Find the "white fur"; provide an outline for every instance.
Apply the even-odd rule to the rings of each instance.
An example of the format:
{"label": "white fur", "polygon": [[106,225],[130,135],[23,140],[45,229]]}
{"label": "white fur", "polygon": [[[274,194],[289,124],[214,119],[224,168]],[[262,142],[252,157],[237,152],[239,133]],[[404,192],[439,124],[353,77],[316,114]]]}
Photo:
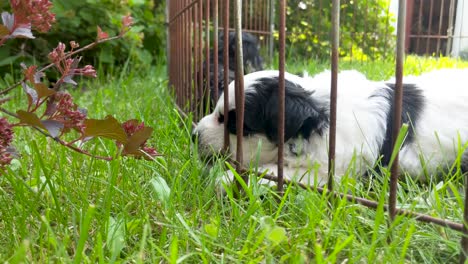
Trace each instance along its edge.
{"label": "white fur", "polygon": [[[418,76],[404,77],[404,83],[413,83],[423,90],[425,105],[415,128],[415,143],[405,145],[400,152],[400,168],[419,178],[425,171],[431,175],[435,174],[438,166],[450,165],[456,159],[458,143],[465,144],[468,139],[468,69],[449,69],[435,71]],[[356,71],[343,71],[339,74],[338,83],[336,152],[335,175],[340,176],[351,170],[350,175],[361,175],[367,167],[372,166],[378,157],[385,135],[387,114],[390,104],[381,97],[370,97],[385,86],[385,82],[376,82],[368,80],[364,75]],[[286,144],[293,144],[301,149],[301,156],[294,155],[285,145],[285,177],[297,180],[307,184],[317,184],[322,185],[326,182],[328,165],[328,130],[321,136],[313,133],[309,139],[291,139]],[[202,119],[195,130],[199,135],[199,147],[202,152],[219,151],[223,148],[224,125],[218,122],[219,113],[224,113],[223,94],[213,112]],[[277,158],[277,147],[264,136],[258,134],[244,138],[244,164],[254,164],[270,170],[275,174]],[[305,89],[314,92],[311,96],[329,106],[331,76],[329,70],[312,77],[301,77],[286,73],[285,79],[298,84]],[[278,71],[260,71],[244,76],[245,93],[254,92],[252,85],[260,78],[278,76]],[[235,109],[234,82],[229,87],[229,109]],[[230,152],[235,158],[236,146],[236,135],[230,135]],[[420,156],[424,158],[426,168],[422,167]]]}

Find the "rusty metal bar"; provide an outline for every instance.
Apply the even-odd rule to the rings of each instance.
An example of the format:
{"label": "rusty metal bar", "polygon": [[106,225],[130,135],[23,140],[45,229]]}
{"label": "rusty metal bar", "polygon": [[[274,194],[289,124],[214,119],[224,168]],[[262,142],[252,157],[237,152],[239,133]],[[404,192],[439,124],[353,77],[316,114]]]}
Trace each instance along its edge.
{"label": "rusty metal bar", "polygon": [[[177,23],[173,23],[175,24],[175,30],[174,49],[176,50],[180,50],[180,24],[179,17],[177,17]],[[179,105],[183,105],[183,97],[180,89],[181,85],[180,78],[176,78],[175,81],[175,87],[177,95],[178,103]],[[175,64],[175,70],[176,72],[180,72],[181,67],[180,58],[181,60],[180,54],[179,52],[175,52],[176,63]],[[180,9],[180,1],[178,0],[176,1],[175,2],[175,6],[176,10]]]}
{"label": "rusty metal bar", "polygon": [[465,178],[465,195],[464,208],[463,221],[462,226],[463,226],[462,230],[461,247],[460,262],[461,264],[465,263],[468,253],[468,226],[467,228],[468,222],[468,173],[466,173]]}
{"label": "rusty metal bar", "polygon": [[[169,20],[168,24],[172,24],[178,17],[184,13],[193,6],[197,4],[201,0],[193,0],[190,4],[184,7],[183,9],[178,12],[173,16],[170,17],[173,17]],[[168,0],[167,0],[168,2],[170,1]]]}
{"label": "rusty metal bar", "polygon": [[[362,36],[363,42],[361,42],[365,45],[367,45],[368,41],[367,42],[368,38],[368,19],[367,19],[369,14],[368,13],[369,5],[368,1],[370,0],[366,0],[365,8],[364,21],[364,31]],[[361,56],[361,63],[365,62],[364,61],[364,56]],[[365,46],[364,49],[368,47],[366,46]]]}
{"label": "rusty metal bar", "polygon": [[202,109],[206,107],[208,108],[202,112],[204,117],[206,110],[210,109],[211,100],[210,99],[211,94],[210,91],[211,87],[210,86],[210,66],[211,68],[210,59],[210,2],[212,1],[206,1],[205,8],[205,46],[204,44],[205,51],[205,60],[204,58],[205,66],[205,79],[204,94],[203,99],[204,97]]}
{"label": "rusty metal bar", "polygon": [[[304,189],[318,192],[319,194],[323,194],[324,192],[331,193],[334,197],[344,198],[351,202],[355,202],[369,208],[376,209],[378,208],[379,204],[378,202],[367,199],[361,197],[357,197],[349,194],[345,194],[333,191],[331,192],[327,189],[320,187],[311,186],[301,183],[290,181],[292,180],[285,179],[283,184],[294,184]],[[412,217],[416,220],[421,222],[430,223],[449,228],[456,231],[463,231],[463,225],[446,219],[443,219],[412,211],[403,209],[396,208],[396,214],[409,217]],[[257,175],[262,178],[273,181],[278,182],[278,177],[266,174],[262,172],[258,172]],[[384,211],[389,211],[389,205],[384,205],[383,207]],[[249,170],[243,168],[242,172],[248,172]]]}
{"label": "rusty metal bar", "polygon": [[337,106],[338,71],[339,42],[339,32],[340,6],[340,0],[332,0],[332,19],[331,23],[332,23],[331,43],[332,47],[331,54],[331,79],[330,102],[330,116],[329,139],[328,173],[328,188],[331,192],[333,189],[333,185],[335,170],[335,160],[336,138],[336,128]]}
{"label": "rusty metal bar", "polygon": [[[244,29],[241,31],[245,32],[259,34],[266,35],[270,35],[270,32],[269,31],[265,31],[252,29]],[[235,31],[235,29],[233,28],[229,28],[229,31]]]}
{"label": "rusty metal bar", "polygon": [[213,57],[214,66],[213,64],[214,80],[214,90],[213,94],[214,96],[213,103],[215,104],[216,102],[219,97],[219,83],[218,85],[219,80],[218,76],[219,66],[218,64],[219,60],[218,49],[219,49],[218,45],[219,31],[218,33],[219,27],[219,9],[218,0],[214,0],[213,3],[214,4],[213,9],[213,35],[214,33],[213,40],[213,50],[214,50],[213,54],[214,58]]}
{"label": "rusty metal bar", "polygon": [[420,37],[423,38],[440,39],[446,39],[449,37],[445,35],[409,35],[409,37],[416,38]]}
{"label": "rusty metal bar", "polygon": [[278,161],[277,172],[278,178],[278,182],[277,191],[281,196],[283,192],[284,168],[284,147],[285,113],[285,56],[286,34],[285,30],[286,26],[286,0],[280,0],[279,5],[280,10],[279,11],[279,74],[278,97]]}
{"label": "rusty metal bar", "polygon": [[405,43],[405,51],[409,51],[410,46],[411,42],[411,34],[412,34],[411,30],[413,18],[413,13],[414,1],[412,0],[408,0],[406,4],[407,11],[406,16],[406,21],[409,21],[406,26],[405,29],[406,38]]}
{"label": "rusty metal bar", "polygon": [[198,100],[200,101],[199,104],[197,111],[199,118],[203,117],[203,101],[204,96],[203,81],[203,1],[200,1],[198,7],[198,51],[197,49],[199,61],[198,62],[198,80],[197,78],[198,84],[198,92],[200,97]]}
{"label": "rusty metal bar", "polygon": [[[432,26],[433,14],[433,10],[434,0],[430,0],[430,10],[428,30],[427,35],[432,35]],[[426,48],[425,53],[428,54],[429,54],[429,50],[430,46],[431,38],[426,38]],[[440,16],[440,19],[442,19],[442,16]],[[435,51],[438,52],[440,51]]]}
{"label": "rusty metal bar", "polygon": [[224,45],[223,49],[224,75],[224,145],[223,149],[227,152],[230,145],[230,140],[228,126],[229,117],[228,113],[229,109],[229,62],[230,64],[228,51],[229,49],[229,11],[230,1],[226,0],[224,2],[224,26],[223,45]]}
{"label": "rusty metal bar", "polygon": [[[353,10],[352,27],[351,38],[354,39],[355,39],[356,31],[356,26],[357,8],[357,2],[353,1]],[[350,46],[351,44],[350,53],[350,60],[353,61],[353,51],[352,46],[353,48],[353,44],[351,41]]]}
{"label": "rusty metal bar", "polygon": [[455,0],[451,0],[449,10],[449,18],[447,32],[447,39],[448,39],[446,47],[446,51],[445,55],[448,56],[450,55],[452,45],[453,37],[454,18],[455,16]]}
{"label": "rusty metal bar", "polygon": [[[188,22],[187,28],[188,32],[187,39],[187,52],[188,63],[187,68],[188,68],[187,75],[188,81],[189,79],[187,90],[188,88],[189,99],[190,101],[188,107],[189,111],[193,113],[194,105],[196,105],[196,100],[194,96],[192,73],[193,65],[194,59],[193,61],[192,45],[193,25],[192,27],[193,21],[192,11],[187,10]],[[189,1],[191,0],[186,0],[186,5]]]}
{"label": "rusty metal bar", "polygon": [[170,0],[166,0],[165,13],[165,22],[167,26],[166,27],[166,61],[167,59],[166,71],[169,77],[169,88],[172,84],[171,79],[172,76],[171,71],[171,64],[172,66],[171,57],[171,38],[169,21],[170,11]]}
{"label": "rusty metal bar", "polygon": [[[441,35],[442,29],[442,25],[443,19],[440,19],[439,22],[438,35]],[[442,0],[441,3],[440,14],[443,14],[445,5],[445,0]],[[436,50],[440,51],[440,39],[437,40],[437,45]]]}
{"label": "rusty metal bar", "polygon": [[[239,172],[243,165],[243,134],[244,112],[244,77],[243,56],[242,33],[242,0],[236,0],[234,7],[235,12],[236,54],[236,66],[235,87],[236,92],[235,96],[236,110],[236,133],[237,137],[236,162],[236,170]],[[248,182],[248,175],[245,174],[241,176],[247,185]],[[238,190],[241,190],[239,182],[237,182]]]}
{"label": "rusty metal bar", "polygon": [[418,24],[417,33],[418,37],[416,39],[416,52],[420,52],[419,46],[420,48],[420,42],[421,38],[418,36],[422,35],[422,13],[423,1],[420,1],[419,6],[418,21],[417,26]]}
{"label": "rusty metal bar", "polygon": [[[395,75],[396,79],[396,84],[394,98],[392,141],[393,150],[397,144],[396,140],[398,136],[401,126],[402,105],[403,93],[402,78],[403,80],[403,68],[405,52],[404,53],[405,41],[405,29],[406,7],[406,0],[399,0],[398,14],[397,33],[396,65]],[[389,208],[389,215],[393,221],[397,213],[396,211],[397,195],[397,188],[399,173],[399,155],[397,152],[396,155],[391,166],[390,185]]]}
{"label": "rusty metal bar", "polygon": [[275,4],[274,6],[275,1],[270,0],[269,3],[270,3],[269,10],[270,12],[269,17],[270,21],[269,42],[269,53],[270,63],[273,59],[274,53],[274,39],[273,35],[275,28],[275,22],[274,24],[275,18]]}
{"label": "rusty metal bar", "polygon": [[198,74],[199,70],[198,65],[199,58],[198,57],[198,50],[200,49],[198,46],[198,35],[197,26],[199,21],[198,20],[198,8],[197,3],[192,10],[193,10],[193,47],[194,45],[193,51],[194,55],[193,70],[194,77],[193,75],[193,88],[195,99],[194,106],[192,110],[193,115],[195,120],[199,121],[198,110],[198,102],[201,97],[199,93],[198,80]]}
{"label": "rusty metal bar", "polygon": [[[390,9],[390,5],[388,5],[386,9],[386,18],[384,38],[384,43],[388,43],[387,40],[387,39],[389,35],[389,31]],[[387,57],[388,51],[388,45],[385,45],[384,57]]]}
{"label": "rusty metal bar", "polygon": [[[190,109],[189,106],[191,102],[190,103],[189,90],[189,80],[190,82],[189,76],[187,76],[189,61],[190,57],[189,59],[187,52],[189,43],[187,43],[186,39],[188,39],[188,15],[186,11],[182,16],[182,37],[183,35],[182,44],[182,51],[183,63],[182,68],[183,66],[183,71],[181,74],[183,85],[184,106],[186,109]],[[186,7],[186,0],[182,0],[182,6]]]}

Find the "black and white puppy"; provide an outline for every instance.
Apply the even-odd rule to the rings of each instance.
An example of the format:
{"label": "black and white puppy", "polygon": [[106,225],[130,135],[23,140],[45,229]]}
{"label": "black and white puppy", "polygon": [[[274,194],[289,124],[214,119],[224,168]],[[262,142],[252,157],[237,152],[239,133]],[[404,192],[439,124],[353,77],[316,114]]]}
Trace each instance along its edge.
{"label": "black and white puppy", "polygon": [[[405,77],[402,121],[409,125],[409,131],[400,151],[400,168],[414,177],[422,179],[426,176],[436,175],[438,169],[450,167],[456,159],[460,145],[464,146],[468,140],[468,69],[444,69],[416,76]],[[378,82],[369,80],[362,74],[356,71],[342,71],[338,78],[338,96],[335,173],[340,176],[346,173],[356,176],[362,175],[378,164],[387,166],[392,152],[391,139],[394,90],[394,81]],[[301,77],[286,73],[285,168],[285,177],[305,183],[322,185],[326,182],[328,165],[328,140],[331,73],[327,71],[312,77]],[[275,174],[277,161],[278,71],[261,71],[245,75],[245,102],[243,162],[248,165],[253,163]],[[229,115],[230,151],[235,158],[236,146],[236,116],[234,86],[232,82],[229,87],[229,110],[224,108],[222,95],[213,112],[201,119],[194,132],[198,137],[199,151],[204,155],[209,155],[222,149],[223,145],[224,116]],[[462,160],[463,167],[468,164],[467,160]],[[468,158],[465,154],[462,159]]]}

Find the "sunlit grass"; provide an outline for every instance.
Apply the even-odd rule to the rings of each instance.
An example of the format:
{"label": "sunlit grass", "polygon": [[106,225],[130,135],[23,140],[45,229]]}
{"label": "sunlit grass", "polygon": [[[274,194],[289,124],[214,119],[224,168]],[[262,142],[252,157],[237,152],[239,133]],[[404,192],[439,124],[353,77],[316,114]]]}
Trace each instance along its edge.
{"label": "sunlit grass", "polygon": [[[301,189],[293,185],[287,186],[283,197],[278,199],[274,190],[264,186],[259,186],[253,181],[244,197],[237,199],[231,194],[221,197],[217,192],[216,179],[227,169],[222,159],[209,166],[200,161],[190,142],[191,121],[181,117],[175,109],[167,88],[163,67],[144,74],[125,73],[121,79],[110,77],[86,84],[85,92],[78,89],[72,92],[80,105],[87,108],[91,117],[101,118],[111,113],[121,121],[136,117],[155,129],[151,142],[163,156],[154,161],[137,160],[122,158],[109,162],[92,159],[70,151],[25,128],[16,130],[15,144],[21,156],[0,178],[0,260],[12,263],[111,263],[315,263],[452,263],[458,260],[460,233],[400,216],[391,224],[382,206],[387,201],[388,179],[376,179],[371,186],[354,178],[345,178],[340,187],[342,192],[377,200],[381,206],[376,210],[369,209],[343,199],[336,199],[331,208],[328,196]],[[463,201],[462,178],[458,169],[453,170],[444,180],[421,184],[405,176],[400,182],[398,197],[399,207],[459,221],[462,216]],[[390,62],[344,62],[340,67],[359,69],[372,79],[384,79],[392,76],[395,66]],[[468,64],[447,59],[429,59],[408,57],[405,74],[418,74],[423,70],[445,66],[466,66]],[[287,65],[288,72],[301,72],[305,69],[311,74],[327,68],[328,64],[290,61]],[[96,144],[96,151],[105,152],[112,156],[116,154],[111,142],[101,141]]]}

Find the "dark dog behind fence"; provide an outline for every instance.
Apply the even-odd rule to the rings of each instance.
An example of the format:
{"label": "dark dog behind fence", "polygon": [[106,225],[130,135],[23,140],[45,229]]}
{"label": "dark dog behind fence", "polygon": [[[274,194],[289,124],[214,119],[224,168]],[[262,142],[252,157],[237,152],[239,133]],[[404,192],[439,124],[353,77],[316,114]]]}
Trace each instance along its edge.
{"label": "dark dog behind fence", "polygon": [[[202,79],[204,70],[206,76],[210,76],[209,68],[203,66],[203,54],[201,50],[205,50],[205,60],[209,53],[210,46],[209,41],[202,42],[203,31],[210,31],[210,26],[213,25],[212,30],[217,31],[218,17],[210,14],[214,7],[219,7],[218,1],[222,3],[223,15],[223,29],[229,29],[229,20],[227,16],[229,1],[215,0],[208,1],[196,0],[167,1],[168,13],[168,61],[169,85],[175,90],[176,103],[183,111],[193,113],[196,121],[203,115],[193,100],[204,94],[209,94],[210,85],[203,85]],[[391,186],[389,204],[384,207],[389,211],[391,220],[397,215],[406,215],[420,221],[436,224],[463,232],[461,244],[462,253],[460,257],[461,264],[465,261],[468,250],[468,232],[465,224],[468,220],[467,199],[465,201],[464,219],[462,219],[462,224],[396,208],[396,195],[398,162],[394,162],[392,169]],[[395,108],[397,114],[394,116],[401,116],[401,108],[402,74],[405,43],[405,31],[409,33],[405,27],[407,1],[399,0],[397,45],[396,86],[395,105],[400,106]],[[338,34],[339,0],[333,0],[334,20],[332,34],[333,38],[332,61],[332,71],[336,73],[338,64]],[[285,1],[281,0],[280,5],[280,40],[279,44],[280,52],[280,78],[284,73]],[[371,208],[376,208],[376,202],[361,198],[333,192],[332,179],[330,177],[329,188],[334,196],[338,196]],[[233,68],[228,66],[235,63],[229,59],[227,36],[223,41],[224,53],[217,55],[223,57],[223,69],[228,70]],[[253,18],[247,18],[245,24],[250,26],[249,31],[255,33],[255,25],[261,25],[261,23],[255,23]],[[223,73],[216,77],[224,79],[224,85],[228,82],[229,74]],[[282,182],[282,177],[267,176],[271,180]],[[335,126],[330,126],[330,138],[335,134]],[[219,69],[220,65],[213,59],[213,69]],[[336,92],[333,92],[331,100],[336,104]],[[400,127],[400,120],[394,120],[396,129]],[[332,80],[332,87],[336,88],[336,76]],[[324,192],[321,188],[311,188],[319,192]],[[299,184],[303,188],[309,189],[312,187]],[[282,164],[282,155],[279,155],[280,159],[277,163]],[[218,46],[218,40],[214,39],[214,46]],[[333,141],[331,141],[330,150],[334,149]],[[466,188],[465,197],[468,197],[468,188]],[[284,89],[284,84],[280,83],[280,89]],[[273,9],[271,2],[266,6]],[[334,167],[329,167],[331,173]],[[279,176],[282,170],[278,168]],[[207,4],[211,2],[211,9]],[[219,86],[215,84],[215,91]],[[240,92],[237,96],[244,96]],[[329,159],[333,162],[333,155]],[[396,135],[398,129],[393,132]]]}

